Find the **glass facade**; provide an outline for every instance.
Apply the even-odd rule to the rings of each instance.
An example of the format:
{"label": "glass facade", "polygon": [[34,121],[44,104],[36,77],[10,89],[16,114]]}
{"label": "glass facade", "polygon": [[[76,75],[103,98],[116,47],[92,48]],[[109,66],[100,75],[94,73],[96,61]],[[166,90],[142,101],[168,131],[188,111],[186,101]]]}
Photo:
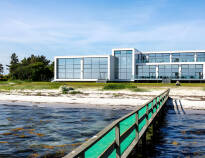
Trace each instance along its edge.
{"label": "glass facade", "polygon": [[196,61],[199,62],[205,62],[205,52],[201,52],[203,53],[196,53],[197,55],[197,57]]}
{"label": "glass facade", "polygon": [[170,62],[170,54],[168,53],[151,53],[153,54],[149,54],[148,57],[148,62],[151,63],[157,63]]}
{"label": "glass facade", "polygon": [[137,65],[136,70],[136,75],[138,79],[156,79],[156,66],[154,65],[155,66],[149,65]]}
{"label": "glass facade", "polygon": [[179,65],[159,65],[158,72],[158,77],[159,79],[168,78],[178,79],[179,77]]}
{"label": "glass facade", "polygon": [[194,62],[194,53],[173,53],[172,56],[172,62]]}
{"label": "glass facade", "polygon": [[83,72],[84,79],[107,79],[108,77],[108,58],[90,57],[86,58],[84,58],[84,66],[83,64],[84,70],[84,74]]}
{"label": "glass facade", "polygon": [[[179,52],[173,53],[161,52],[149,53],[133,52],[133,49],[124,50],[120,50],[116,49],[114,52],[114,56],[98,56],[89,57],[91,56],[84,57],[80,57],[72,58],[74,57],[62,58],[60,57],[56,59],[56,79],[92,79],[100,79],[120,80],[131,81],[135,79],[197,79],[205,79],[203,69],[205,62],[205,56],[205,52]],[[133,74],[133,56],[135,57],[135,61],[136,69],[135,74]],[[194,63],[188,63],[186,62],[196,62]],[[108,70],[110,72],[108,77]],[[198,62],[204,62],[203,64]],[[108,58],[110,60],[108,63]],[[110,65],[109,70],[108,65]],[[132,54],[135,53],[135,55]]]}
{"label": "glass facade", "polygon": [[136,53],[135,58],[136,63],[147,63],[148,61],[148,55],[141,54],[137,54]]}
{"label": "glass facade", "polygon": [[181,68],[181,78],[186,79],[202,79],[203,77],[203,65],[201,64],[183,64]]}
{"label": "glass facade", "polygon": [[130,50],[122,50],[120,51],[114,51],[114,56],[116,57],[115,60],[115,79],[126,80],[131,80],[132,78],[132,51]]}
{"label": "glass facade", "polygon": [[63,59],[58,59],[57,62],[57,78],[60,79],[80,79],[81,65],[81,58],[61,58]]}

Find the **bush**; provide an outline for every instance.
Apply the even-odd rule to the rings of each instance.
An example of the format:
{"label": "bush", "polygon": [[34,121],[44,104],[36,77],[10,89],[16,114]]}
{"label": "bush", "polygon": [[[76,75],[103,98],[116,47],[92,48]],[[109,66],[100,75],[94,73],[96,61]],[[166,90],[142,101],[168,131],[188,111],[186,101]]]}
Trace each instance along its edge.
{"label": "bush", "polygon": [[68,94],[69,88],[68,87],[64,85],[65,86],[60,86],[60,88],[59,89],[62,94]]}
{"label": "bush", "polygon": [[70,92],[74,91],[74,88],[70,87],[68,87],[65,85],[61,86],[60,85],[59,91],[63,94],[68,94],[69,91],[72,91]]}

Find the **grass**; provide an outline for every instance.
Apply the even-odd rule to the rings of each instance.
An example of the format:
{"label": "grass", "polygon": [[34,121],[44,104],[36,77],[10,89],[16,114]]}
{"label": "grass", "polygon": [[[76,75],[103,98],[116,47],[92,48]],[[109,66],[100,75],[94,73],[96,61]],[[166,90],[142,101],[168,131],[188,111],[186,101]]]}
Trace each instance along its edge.
{"label": "grass", "polygon": [[32,90],[41,89],[57,89],[61,86],[66,85],[67,87],[80,88],[88,88],[98,87],[100,88],[104,86],[104,83],[80,82],[34,82],[24,81],[20,81],[16,80],[18,81],[0,81],[0,90],[15,90],[13,89],[19,90],[28,89]]}
{"label": "grass", "polygon": [[142,88],[138,88],[136,84],[132,83],[109,83],[105,85],[104,84],[103,90],[118,90],[125,89],[129,89],[135,92],[141,92],[148,91],[146,89]]}
{"label": "grass", "polygon": [[131,88],[132,87],[131,84],[116,83],[115,83],[107,83],[109,84],[105,84],[103,88],[105,90],[115,90],[122,89]]}
{"label": "grass", "polygon": [[[106,90],[123,89],[131,89],[135,91],[139,91],[143,89],[140,88],[146,87],[151,88],[170,87],[176,87],[175,84],[175,83],[166,84],[160,83],[106,83],[85,82],[37,82],[23,81],[16,80],[12,81],[0,81],[0,90],[15,90],[13,89],[19,90],[28,89],[32,90],[41,89],[58,89],[60,86],[65,85],[68,87],[79,88],[98,88]],[[200,87],[204,89],[205,91],[205,83],[181,83],[181,86],[179,87]]]}

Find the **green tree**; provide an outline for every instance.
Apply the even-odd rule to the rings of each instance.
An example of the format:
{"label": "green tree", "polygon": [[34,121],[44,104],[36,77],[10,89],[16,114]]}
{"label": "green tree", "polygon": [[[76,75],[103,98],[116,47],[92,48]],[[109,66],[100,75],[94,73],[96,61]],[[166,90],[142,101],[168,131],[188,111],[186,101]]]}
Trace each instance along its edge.
{"label": "green tree", "polygon": [[4,69],[2,64],[0,64],[0,75],[3,75]]}
{"label": "green tree", "polygon": [[11,65],[15,65],[19,63],[18,56],[17,57],[16,53],[13,53],[11,56],[10,66]]}
{"label": "green tree", "polygon": [[11,56],[11,58],[10,65],[7,65],[7,66],[9,69],[9,78],[13,79],[17,79],[17,76],[15,72],[17,68],[19,63],[18,56],[17,57],[16,53],[13,53]]}
{"label": "green tree", "polygon": [[[17,62],[14,62],[14,58],[15,59],[13,55],[9,66],[10,70],[10,75],[12,79],[28,80],[33,81],[47,81],[53,78],[54,68],[54,63],[51,63],[50,65],[50,60],[46,59],[46,57],[44,56],[38,56],[32,55],[29,57],[25,58],[19,62],[18,60],[15,60]],[[16,59],[18,59],[17,57]]]}

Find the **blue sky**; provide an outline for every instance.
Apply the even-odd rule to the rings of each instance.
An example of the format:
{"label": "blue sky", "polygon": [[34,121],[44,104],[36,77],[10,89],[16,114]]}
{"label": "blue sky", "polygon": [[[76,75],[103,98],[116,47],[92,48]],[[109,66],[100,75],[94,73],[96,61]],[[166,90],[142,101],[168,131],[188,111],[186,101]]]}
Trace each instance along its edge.
{"label": "blue sky", "polygon": [[133,47],[143,51],[181,50],[198,49],[205,49],[205,1],[203,0],[114,0],[0,0],[0,63],[8,64],[11,53],[16,52],[20,59],[31,54],[46,55],[51,61],[54,56],[67,55],[81,55],[104,54],[111,54],[111,48]]}

